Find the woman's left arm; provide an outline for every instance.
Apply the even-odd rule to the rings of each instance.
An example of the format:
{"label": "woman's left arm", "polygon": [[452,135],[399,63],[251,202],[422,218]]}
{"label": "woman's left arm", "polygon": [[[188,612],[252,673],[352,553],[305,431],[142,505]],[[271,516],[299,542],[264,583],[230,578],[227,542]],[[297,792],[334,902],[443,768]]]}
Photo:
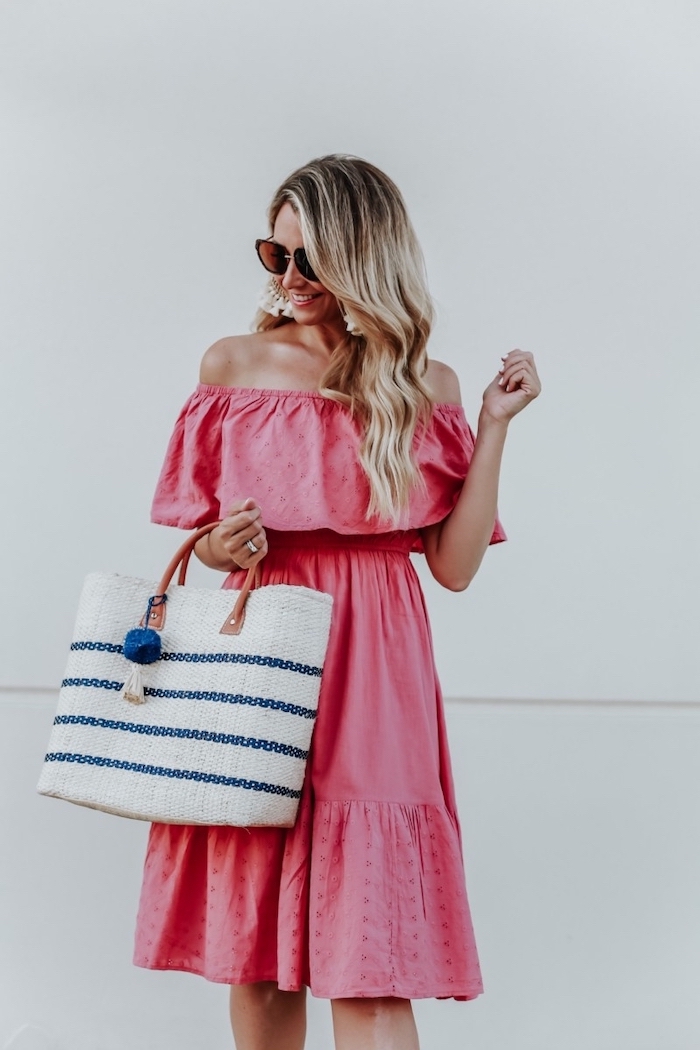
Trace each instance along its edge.
{"label": "woman's left arm", "polygon": [[502,369],[485,390],[474,450],[466,479],[455,507],[443,521],[422,530],[426,559],[433,575],[439,583],[451,590],[462,591],[468,586],[479,567],[493,531],[497,510],[498,488],[502,454],[510,420],[540,394],[541,386],[532,354],[515,349],[504,357]]}

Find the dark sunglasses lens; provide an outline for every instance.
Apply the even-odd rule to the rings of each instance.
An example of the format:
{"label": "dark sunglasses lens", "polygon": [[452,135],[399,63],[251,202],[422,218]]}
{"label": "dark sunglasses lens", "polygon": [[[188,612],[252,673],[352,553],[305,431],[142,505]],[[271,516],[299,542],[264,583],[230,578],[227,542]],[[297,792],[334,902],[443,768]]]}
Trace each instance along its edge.
{"label": "dark sunglasses lens", "polygon": [[260,240],[256,242],[256,249],[262,265],[270,272],[277,275],[283,275],[286,271],[287,265],[287,261],[284,248],[282,246],[270,241],[264,240]]}
{"label": "dark sunglasses lens", "polygon": [[[278,276],[285,274],[288,266],[289,256],[284,246],[273,241],[258,239],[256,243],[256,250],[263,266],[270,272]],[[300,274],[309,281],[318,282],[318,278],[311,267],[304,248],[298,248],[293,252],[295,264]]]}
{"label": "dark sunglasses lens", "polygon": [[318,278],[314,272],[310,264],[304,248],[295,249],[294,256],[295,263],[301,275],[307,280],[318,283]]}

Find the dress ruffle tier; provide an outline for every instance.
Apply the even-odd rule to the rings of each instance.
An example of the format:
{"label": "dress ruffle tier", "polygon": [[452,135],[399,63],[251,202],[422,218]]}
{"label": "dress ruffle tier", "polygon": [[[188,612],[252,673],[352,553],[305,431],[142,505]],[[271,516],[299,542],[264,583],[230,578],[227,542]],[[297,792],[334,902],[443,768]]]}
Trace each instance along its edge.
{"label": "dress ruffle tier", "polygon": [[[218,518],[235,499],[253,495],[262,506],[270,552],[261,564],[262,584],[289,583],[315,587],[334,594],[333,622],[299,819],[292,830],[152,825],[138,922],[135,962],[151,968],[188,970],[214,981],[236,984],[270,979],[289,991],[308,984],[315,995],[331,998],[374,996],[474,998],[482,987],[467,898],[443,710],[422,592],[408,553],[420,548],[419,527],[443,519],[457,500],[474,444],[460,407],[438,406],[415,451],[427,488],[415,498],[402,528],[388,532],[363,517],[368,488],[357,462],[358,435],[347,409],[316,394],[199,387],[178,419],[154,502],[154,521],[187,528]],[[230,574],[223,586],[240,587],[241,574]],[[496,522],[493,542],[506,538]]]}
{"label": "dress ruffle tier", "polygon": [[[199,384],[181,411],[172,434],[152,508],[152,521],[189,530],[220,517],[233,502],[251,494],[262,505],[265,527],[282,531],[330,529],[342,534],[374,534],[388,531],[386,521],[365,519],[369,496],[369,485],[356,455],[360,437],[357,423],[345,407],[315,392],[231,388]],[[414,452],[425,485],[413,493],[408,512],[392,527],[402,530],[416,530],[444,519],[458,498],[474,448],[474,436],[459,405],[436,404],[429,427],[416,437]],[[497,522],[491,542],[507,538]]]}

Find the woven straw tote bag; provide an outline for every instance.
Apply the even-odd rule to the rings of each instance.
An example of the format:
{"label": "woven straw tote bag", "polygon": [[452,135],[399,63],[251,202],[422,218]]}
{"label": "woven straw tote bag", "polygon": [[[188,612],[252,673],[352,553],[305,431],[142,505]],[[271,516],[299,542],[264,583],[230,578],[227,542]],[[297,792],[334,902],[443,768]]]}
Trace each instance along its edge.
{"label": "woven straw tote bag", "polygon": [[[216,521],[193,532],[174,555],[160,583],[113,574],[90,574],[84,584],[66,673],[59,696],[58,709],[38,787],[38,792],[127,817],[167,823],[291,827],[295,821],[316,712],[331,618],[332,596],[304,587],[279,584],[254,588],[255,572],[251,568],[241,591],[185,587],[187,565],[196,541],[216,526]],[[170,584],[179,568],[178,585]]]}

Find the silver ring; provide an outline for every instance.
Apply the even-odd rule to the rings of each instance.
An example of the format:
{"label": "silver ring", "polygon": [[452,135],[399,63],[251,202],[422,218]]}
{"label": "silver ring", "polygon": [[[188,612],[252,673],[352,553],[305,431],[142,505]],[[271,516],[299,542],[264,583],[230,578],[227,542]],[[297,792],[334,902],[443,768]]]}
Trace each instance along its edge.
{"label": "silver ring", "polygon": [[245,541],[245,544],[252,553],[257,553],[260,551],[253,542],[251,538]]}

